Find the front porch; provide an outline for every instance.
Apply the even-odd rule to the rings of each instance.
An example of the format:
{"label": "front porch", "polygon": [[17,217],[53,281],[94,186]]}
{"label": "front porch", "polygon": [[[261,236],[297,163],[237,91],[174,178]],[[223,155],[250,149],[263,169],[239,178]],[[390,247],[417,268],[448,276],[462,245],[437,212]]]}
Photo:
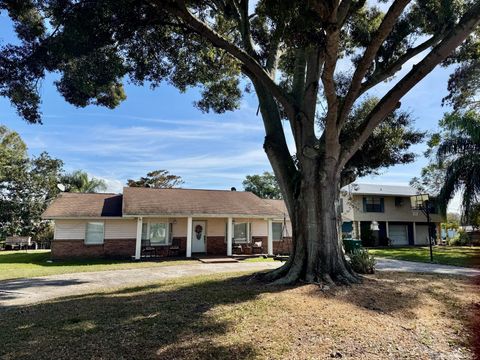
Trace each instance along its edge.
{"label": "front porch", "polygon": [[274,252],[273,239],[273,219],[264,218],[220,217],[191,216],[187,217],[136,217],[135,260],[150,258],[160,258],[177,256],[191,258],[196,254],[220,256],[249,255],[263,255],[273,256]]}

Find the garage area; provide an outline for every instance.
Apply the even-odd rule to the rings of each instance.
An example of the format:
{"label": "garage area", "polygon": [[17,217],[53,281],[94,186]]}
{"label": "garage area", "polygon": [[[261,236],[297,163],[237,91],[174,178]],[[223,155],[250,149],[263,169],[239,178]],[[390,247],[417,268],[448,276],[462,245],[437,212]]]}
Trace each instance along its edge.
{"label": "garage area", "polygon": [[428,237],[428,225],[419,225],[417,224],[415,228],[416,228],[415,245],[427,245],[429,244]]}
{"label": "garage area", "polygon": [[409,245],[408,234],[408,225],[404,224],[389,224],[389,236],[391,243],[392,246],[402,246]]}

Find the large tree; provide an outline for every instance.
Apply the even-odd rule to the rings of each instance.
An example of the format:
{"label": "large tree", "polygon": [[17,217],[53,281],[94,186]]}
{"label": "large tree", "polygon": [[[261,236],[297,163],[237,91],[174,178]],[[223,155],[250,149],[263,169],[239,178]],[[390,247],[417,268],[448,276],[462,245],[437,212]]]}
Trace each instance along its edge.
{"label": "large tree", "polygon": [[48,204],[59,192],[57,185],[60,178],[63,164],[61,160],[52,158],[45,152],[36,157],[28,158],[26,145],[17,133],[9,130],[5,126],[0,126],[0,238],[10,235],[20,235],[37,236],[49,228],[49,223],[41,219],[41,215]]}
{"label": "large tree", "polygon": [[140,177],[139,181],[131,179],[127,180],[127,185],[130,187],[138,187],[161,188],[173,188],[180,187],[184,182],[181,177],[177,175],[171,174],[166,170],[157,170],[149,172],[145,177]]}
{"label": "large tree", "polygon": [[65,191],[70,192],[93,193],[105,191],[107,188],[107,184],[103,179],[99,179],[94,177],[89,177],[88,173],[82,170],[77,170],[63,176],[62,177],[61,182],[64,187],[65,185]]}
{"label": "large tree", "polygon": [[270,199],[282,199],[282,194],[279,186],[274,174],[266,171],[262,174],[247,175],[245,179],[242,183],[245,191],[251,192],[255,194],[261,198]]}
{"label": "large tree", "polygon": [[[478,37],[469,35],[478,28],[480,20],[480,2],[472,0],[441,1],[433,0],[403,0],[381,1],[381,7],[364,0],[260,0],[256,2],[245,0],[101,0],[97,1],[57,0],[2,0],[0,6],[8,11],[21,41],[19,45],[5,45],[0,55],[0,94],[8,97],[21,115],[31,122],[40,121],[38,83],[48,70],[61,74],[56,86],[66,100],[79,106],[91,104],[115,107],[125,98],[122,84],[127,76],[136,84],[148,82],[155,87],[165,80],[183,91],[189,87],[203,86],[202,97],[196,104],[201,110],[222,112],[239,106],[242,86],[247,82],[252,85],[257,97],[266,133],[264,147],[285,199],[293,227],[294,247],[289,262],[266,277],[281,283],[290,283],[302,279],[309,282],[324,281],[357,282],[358,278],[346,263],[339,238],[337,205],[341,185],[353,181],[365,144],[374,131],[400,104],[401,98],[466,41],[478,42]],[[401,74],[359,123],[351,114],[369,91],[397,74]],[[282,120],[287,120],[293,134],[295,149],[293,158],[287,146]],[[416,62],[406,73],[398,73],[408,61]],[[316,131],[317,117],[322,122],[322,133]]]}

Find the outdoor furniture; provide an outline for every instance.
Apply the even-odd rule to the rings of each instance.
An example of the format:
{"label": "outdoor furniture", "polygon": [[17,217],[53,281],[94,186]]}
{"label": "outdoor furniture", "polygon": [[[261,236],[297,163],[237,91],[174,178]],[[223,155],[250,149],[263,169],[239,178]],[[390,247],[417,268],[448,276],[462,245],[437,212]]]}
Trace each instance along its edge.
{"label": "outdoor furniture", "polygon": [[156,247],[152,246],[151,247],[150,240],[142,240],[141,249],[141,256],[144,257],[151,257],[156,256]]}
{"label": "outdoor furniture", "polygon": [[263,243],[260,239],[260,241],[257,241],[253,242],[252,247],[252,254],[259,253],[257,254],[262,254],[263,252]]}
{"label": "outdoor furniture", "polygon": [[15,236],[10,236],[6,237],[5,246],[7,248],[11,248],[12,250],[19,249],[27,249],[33,245],[35,245],[35,249],[36,247],[36,243],[31,241],[31,237],[25,236],[19,236],[13,235]]}
{"label": "outdoor furniture", "polygon": [[243,254],[243,248],[242,244],[238,243],[234,243],[236,242],[233,240],[232,241],[232,253],[235,254]]}
{"label": "outdoor furniture", "polygon": [[173,238],[172,240],[172,244],[169,246],[168,251],[168,256],[174,256],[172,255],[178,256],[180,252],[180,246],[179,239],[177,238]]}

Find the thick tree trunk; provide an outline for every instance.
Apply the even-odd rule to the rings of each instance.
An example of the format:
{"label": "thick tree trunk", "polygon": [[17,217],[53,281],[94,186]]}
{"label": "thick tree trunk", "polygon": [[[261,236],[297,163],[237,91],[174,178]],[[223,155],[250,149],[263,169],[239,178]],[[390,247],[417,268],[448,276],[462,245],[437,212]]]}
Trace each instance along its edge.
{"label": "thick tree trunk", "polygon": [[265,275],[268,281],[273,281],[277,284],[290,284],[300,281],[312,283],[326,283],[330,284],[337,283],[348,284],[360,282],[360,277],[354,273],[345,259],[339,234],[339,223],[338,204],[340,192],[340,184],[339,179],[335,177],[334,172],[321,169],[317,166],[306,166],[299,182],[298,191],[294,196],[293,208],[289,209],[292,224],[293,250],[289,259],[284,266]]}

